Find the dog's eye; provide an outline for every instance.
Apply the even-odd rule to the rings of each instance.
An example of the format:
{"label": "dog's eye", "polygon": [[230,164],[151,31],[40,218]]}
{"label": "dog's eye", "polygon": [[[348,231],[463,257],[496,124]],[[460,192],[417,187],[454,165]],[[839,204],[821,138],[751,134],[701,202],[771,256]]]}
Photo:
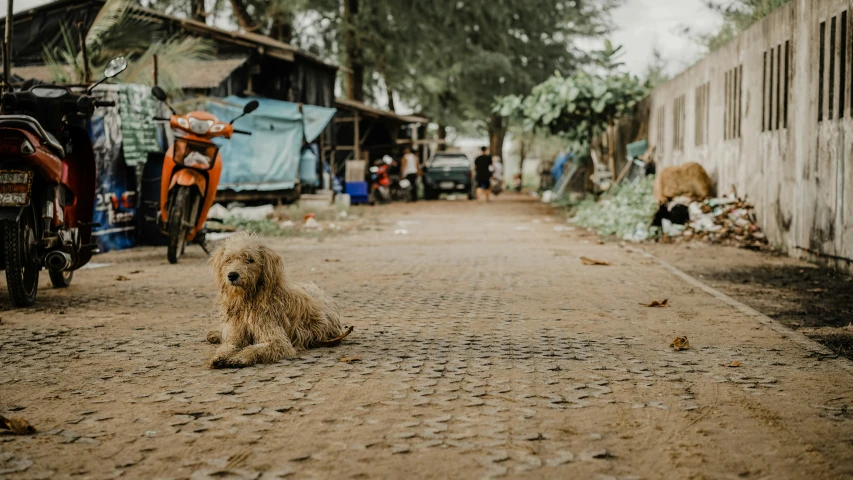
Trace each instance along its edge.
{"label": "dog's eye", "polygon": [[245,260],[247,264],[251,264],[254,263],[254,259],[250,257],[249,258],[245,258],[247,259]]}

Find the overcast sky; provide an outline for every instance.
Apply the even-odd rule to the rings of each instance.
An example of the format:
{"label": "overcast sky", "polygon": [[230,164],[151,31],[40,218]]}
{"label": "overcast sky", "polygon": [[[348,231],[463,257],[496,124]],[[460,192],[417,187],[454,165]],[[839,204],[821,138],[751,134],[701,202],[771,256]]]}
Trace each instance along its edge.
{"label": "overcast sky", "polygon": [[[617,29],[610,37],[615,45],[623,45],[624,55],[622,59],[632,73],[641,74],[649,63],[654,46],[657,45],[669,63],[669,73],[679,72],[696,61],[702,53],[699,48],[678,34],[677,30],[684,26],[689,26],[702,31],[709,31],[720,21],[704,7],[701,0],[626,0],[626,4],[615,12],[614,19]],[[52,0],[14,0],[14,8],[16,12],[47,3]],[[4,7],[1,15],[5,16],[5,0],[3,0]]]}

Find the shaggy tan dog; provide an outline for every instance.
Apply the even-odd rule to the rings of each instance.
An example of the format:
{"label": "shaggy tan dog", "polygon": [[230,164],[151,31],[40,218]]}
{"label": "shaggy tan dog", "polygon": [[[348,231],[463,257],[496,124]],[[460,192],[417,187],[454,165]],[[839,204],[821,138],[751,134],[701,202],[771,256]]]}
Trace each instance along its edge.
{"label": "shaggy tan dog", "polygon": [[211,331],[207,339],[213,343],[222,343],[209,363],[212,368],[244,367],[260,363],[271,363],[295,355],[297,351],[312,347],[336,344],[352,330],[342,327],[338,306],[315,284],[290,283],[286,278],[281,257],[263,243],[258,236],[242,233],[228,238],[212,255],[210,261],[219,291],[216,302],[223,320],[221,335]]}
{"label": "shaggy tan dog", "polygon": [[700,201],[713,195],[714,190],[712,181],[703,167],[699,163],[692,162],[681,165],[667,167],[658,171],[653,189],[654,196],[659,203],[665,203],[678,196],[687,196],[694,200]]}

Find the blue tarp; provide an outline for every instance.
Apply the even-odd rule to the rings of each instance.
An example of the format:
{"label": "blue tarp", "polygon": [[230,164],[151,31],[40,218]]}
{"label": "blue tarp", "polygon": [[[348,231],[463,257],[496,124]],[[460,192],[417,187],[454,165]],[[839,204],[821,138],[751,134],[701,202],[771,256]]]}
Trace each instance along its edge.
{"label": "blue tarp", "polygon": [[251,190],[263,191],[293,189],[299,178],[299,168],[303,139],[310,142],[317,138],[332,118],[336,109],[304,105],[300,114],[298,104],[262,98],[245,98],[230,96],[219,102],[207,102],[205,110],[226,122],[240,114],[243,106],[253,99],[260,103],[259,109],[235,122],[235,128],[252,132],[251,136],[234,134],[230,140],[218,138],[215,142],[220,145],[223,163],[223,169],[219,189],[240,191]]}
{"label": "blue tarp", "polygon": [[560,153],[557,158],[552,167],[551,173],[556,185],[559,181],[563,173],[564,166],[566,162],[570,161],[574,156],[572,153],[567,154],[565,153]]}

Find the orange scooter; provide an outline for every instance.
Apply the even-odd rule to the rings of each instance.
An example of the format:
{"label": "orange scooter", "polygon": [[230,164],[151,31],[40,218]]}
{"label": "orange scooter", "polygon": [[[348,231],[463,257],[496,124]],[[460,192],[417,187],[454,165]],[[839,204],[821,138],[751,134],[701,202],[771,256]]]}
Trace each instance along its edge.
{"label": "orange scooter", "polygon": [[195,240],[204,246],[203,229],[208,213],[214,202],[222,169],[222,161],[218,146],[211,140],[216,137],[231,138],[233,133],[251,135],[251,132],[234,129],[233,122],[258,108],[258,101],[251,101],[245,105],[242,114],[227,123],[222,123],[212,114],[198,110],[184,115],[178,115],[168,103],[166,93],[156,85],[152,90],[152,95],[166,104],[173,114],[170,118],[154,118],[159,121],[168,121],[173,129],[184,134],[177,137],[166,153],[162,170],[160,200],[161,210],[159,220],[163,232],[169,239],[167,256],[170,263],[175,264],[184,250],[186,243]]}

